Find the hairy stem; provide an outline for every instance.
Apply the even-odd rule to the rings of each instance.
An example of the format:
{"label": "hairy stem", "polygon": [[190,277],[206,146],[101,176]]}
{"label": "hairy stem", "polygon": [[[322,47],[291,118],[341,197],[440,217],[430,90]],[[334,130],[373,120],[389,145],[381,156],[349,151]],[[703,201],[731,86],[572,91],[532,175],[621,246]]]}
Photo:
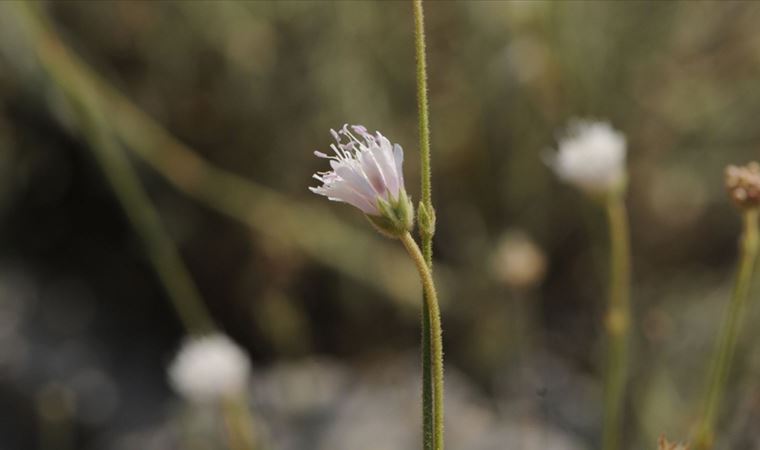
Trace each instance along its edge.
{"label": "hairy stem", "polygon": [[431,189],[430,146],[430,139],[428,109],[426,65],[424,19],[422,0],[414,0],[415,43],[417,67],[416,74],[420,147],[421,169],[421,201],[427,206],[432,206]]}
{"label": "hairy stem", "polygon": [[[421,0],[413,0],[416,60],[416,70],[418,113],[418,130],[420,142],[421,194],[420,208],[418,210],[418,224],[422,245],[422,254],[429,271],[432,271],[432,241],[434,233],[434,212],[432,204],[430,156],[430,139],[428,109],[425,40],[423,5]],[[423,435],[423,450],[432,450],[443,443],[437,444],[436,439],[437,434],[434,415],[432,376],[431,332],[430,313],[428,307],[429,299],[423,298],[421,320],[422,395]],[[423,297],[428,295],[423,291]]]}
{"label": "hairy stem", "polygon": [[442,333],[440,313],[436,290],[430,269],[426,262],[423,254],[411,235],[408,231],[400,239],[417,267],[425,293],[424,297],[427,303],[428,314],[431,331],[430,335],[431,349],[433,401],[434,443],[434,450],[443,450],[443,420],[444,416],[443,403],[443,360]]}
{"label": "hairy stem", "polygon": [[628,360],[628,347],[630,320],[630,249],[628,220],[622,192],[615,192],[609,196],[606,207],[610,239],[610,267],[609,302],[605,322],[607,334],[606,366],[604,377],[604,418],[602,442],[602,450],[617,450],[620,444]]}
{"label": "hairy stem", "polygon": [[709,380],[704,398],[703,411],[697,429],[697,433],[694,442],[695,450],[706,450],[712,448],[713,444],[716,424],[725,387],[745,312],[747,300],[758,251],[758,209],[754,208],[745,211],[743,217],[743,230],[738,271],[733,292],[716,346],[709,372]]}

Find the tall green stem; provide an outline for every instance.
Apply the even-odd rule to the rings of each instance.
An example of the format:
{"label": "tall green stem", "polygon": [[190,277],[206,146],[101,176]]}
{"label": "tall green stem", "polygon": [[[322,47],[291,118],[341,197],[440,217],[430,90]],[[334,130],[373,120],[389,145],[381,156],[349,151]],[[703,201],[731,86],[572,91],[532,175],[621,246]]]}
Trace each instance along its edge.
{"label": "tall green stem", "polygon": [[[426,64],[424,20],[424,16],[422,0],[413,0],[415,28],[415,43],[417,67],[416,74],[420,147],[421,169],[421,201],[427,207],[432,206],[431,183],[430,152],[430,139],[428,109]],[[429,255],[425,254],[426,260]]]}
{"label": "tall green stem", "polygon": [[743,230],[738,271],[732,296],[728,308],[709,371],[709,380],[704,400],[703,411],[694,442],[695,450],[707,450],[713,446],[715,428],[725,387],[742,324],[752,277],[758,253],[758,209],[752,208],[744,211],[743,218]]}
{"label": "tall green stem", "polygon": [[[435,231],[435,215],[432,203],[430,152],[430,139],[428,110],[424,18],[422,0],[413,0],[415,39],[417,99],[418,103],[418,130],[420,142],[421,194],[421,200],[418,209],[418,227],[421,239],[423,256],[428,268],[432,273],[432,242]],[[436,442],[437,438],[442,440],[442,423],[435,424],[433,390],[431,365],[432,361],[430,312],[428,308],[429,299],[423,298],[421,323],[422,392],[423,432],[423,450],[432,450],[436,448],[442,448],[443,443]],[[423,297],[428,295],[423,291]],[[439,405],[442,412],[443,405]]]}
{"label": "tall green stem", "polygon": [[431,331],[430,335],[431,349],[433,404],[434,434],[433,432],[434,450],[443,450],[443,420],[444,416],[443,403],[443,358],[442,335],[440,312],[436,291],[431,271],[422,253],[410,233],[406,232],[400,239],[417,267],[423,286],[425,300],[427,305],[428,315]]}
{"label": "tall green stem", "polygon": [[631,269],[628,219],[622,192],[614,192],[608,198],[606,208],[609,227],[610,245],[610,269],[609,302],[605,322],[607,334],[607,357],[604,385],[604,417],[602,446],[603,450],[617,450],[620,444],[628,359],[628,342],[630,318],[630,273]]}

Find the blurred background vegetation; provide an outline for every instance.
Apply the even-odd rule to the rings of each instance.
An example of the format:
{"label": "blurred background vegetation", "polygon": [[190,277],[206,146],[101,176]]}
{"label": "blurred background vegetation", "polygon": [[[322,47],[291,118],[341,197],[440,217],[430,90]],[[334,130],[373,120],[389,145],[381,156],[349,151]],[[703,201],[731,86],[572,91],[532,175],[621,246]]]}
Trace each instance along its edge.
{"label": "blurred background vegetation", "polygon": [[[325,165],[310,152],[330,146],[329,130],[349,121],[379,130],[405,148],[407,191],[419,199],[414,68],[411,5],[406,2],[236,1],[113,1],[19,2],[0,2],[0,409],[1,449],[125,449],[218,448],[202,432],[209,419],[190,415],[167,387],[164,370],[184,332],[170,299],[198,293],[216,322],[250,352],[255,368],[252,399],[262,434],[273,449],[398,449],[418,446],[419,281],[397,243],[376,236],[359,213],[310,195],[311,174]],[[731,284],[740,222],[722,188],[722,167],[758,158],[760,95],[760,4],[752,2],[452,2],[427,3],[434,199],[437,209],[436,274],[442,286],[450,449],[572,449],[597,447],[600,422],[600,318],[606,291],[606,233],[601,210],[555,178],[542,160],[573,116],[608,120],[628,136],[634,275],[635,346],[626,427],[626,448],[653,448],[660,432],[684,440],[694,419],[708,357]],[[744,336],[722,424],[726,448],[747,449],[760,446],[760,347],[756,346],[755,308]],[[189,274],[155,272],[155,259],[170,259],[174,243]],[[116,195],[120,181],[148,196]],[[189,428],[199,430],[191,448],[180,445]],[[146,230],[166,229],[163,239],[146,238]]]}

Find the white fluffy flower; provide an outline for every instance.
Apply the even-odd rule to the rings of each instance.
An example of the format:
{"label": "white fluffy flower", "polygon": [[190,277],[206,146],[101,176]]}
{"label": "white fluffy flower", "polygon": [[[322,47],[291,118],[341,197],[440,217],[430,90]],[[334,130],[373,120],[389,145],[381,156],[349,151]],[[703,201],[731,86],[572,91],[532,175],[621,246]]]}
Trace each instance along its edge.
{"label": "white fluffy flower", "polygon": [[250,362],[245,351],[223,334],[215,334],[201,337],[191,337],[186,340],[169,368],[169,377],[171,384],[176,391],[188,400],[200,403],[211,402],[239,394],[245,391],[250,372]]}
{"label": "white fluffy flower", "polygon": [[549,159],[549,164],[555,171],[560,178],[581,188],[595,192],[612,190],[621,186],[625,179],[626,140],[622,133],[612,128],[608,122],[576,121],[571,124],[565,137],[560,140],[557,154]]}
{"label": "white fluffy flower", "polygon": [[314,174],[314,178],[322,182],[322,186],[308,188],[314,193],[325,196],[334,201],[345,202],[358,208],[365,213],[380,230],[392,235],[396,235],[411,228],[413,217],[413,209],[404,188],[403,167],[403,151],[400,145],[392,143],[379,132],[370,135],[365,127],[358,125],[350,126],[344,125],[340,131],[330,130],[337,143],[330,145],[335,155],[328,155],[319,151],[314,152],[317,157],[329,159],[332,170]]}

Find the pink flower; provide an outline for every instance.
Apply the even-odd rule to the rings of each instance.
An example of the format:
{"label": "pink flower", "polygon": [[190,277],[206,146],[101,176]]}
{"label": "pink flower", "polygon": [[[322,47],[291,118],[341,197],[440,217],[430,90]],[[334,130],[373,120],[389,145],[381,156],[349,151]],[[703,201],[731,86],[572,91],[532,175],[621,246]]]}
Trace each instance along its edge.
{"label": "pink flower", "polygon": [[375,135],[368,133],[365,127],[358,125],[350,126],[344,125],[340,131],[330,130],[337,143],[330,145],[335,155],[328,155],[319,151],[314,151],[316,156],[330,160],[331,171],[315,173],[314,178],[322,182],[322,186],[308,188],[314,193],[325,196],[330,200],[347,203],[363,211],[375,225],[385,232],[395,236],[400,232],[411,229],[413,218],[413,208],[405,191],[402,167],[403,161],[403,150],[400,145],[392,143],[378,131]]}
{"label": "pink flower", "polygon": [[[340,131],[330,130],[337,143],[330,146],[336,155],[331,156],[316,150],[315,155],[322,158],[329,159],[332,170],[315,174],[314,178],[322,182],[322,186],[308,188],[314,193],[326,196],[331,200],[348,203],[362,210],[367,215],[382,215],[378,205],[379,199],[391,203],[397,201],[404,186],[402,167],[403,159],[403,151],[400,145],[392,143],[378,131],[375,136],[368,133],[365,127],[358,125],[352,126],[353,134],[348,125],[344,125]],[[348,143],[341,143],[346,138]]]}

